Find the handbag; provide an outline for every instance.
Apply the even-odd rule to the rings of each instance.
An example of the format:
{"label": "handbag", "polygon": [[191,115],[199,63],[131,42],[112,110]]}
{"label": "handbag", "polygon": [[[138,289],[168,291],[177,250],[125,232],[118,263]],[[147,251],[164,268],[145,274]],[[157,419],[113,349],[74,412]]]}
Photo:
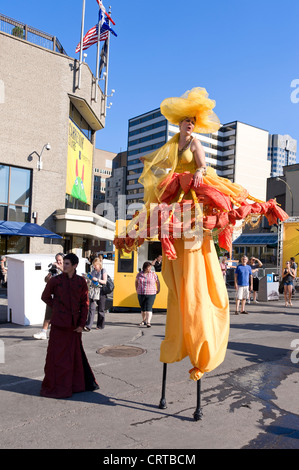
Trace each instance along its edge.
{"label": "handbag", "polygon": [[107,281],[105,285],[102,285],[101,289],[101,293],[102,295],[106,295],[111,294],[114,288],[114,283],[110,276],[107,273]]}
{"label": "handbag", "polygon": [[278,289],[280,294],[283,294],[284,290],[284,282],[282,279],[279,284],[279,289]]}
{"label": "handbag", "polygon": [[98,286],[94,286],[96,285],[91,284],[89,288],[89,298],[93,300],[99,300],[100,298],[101,292],[101,288]]}
{"label": "handbag", "polygon": [[100,298],[101,293],[100,284],[97,282],[92,280],[94,276],[93,277],[94,272],[91,272],[86,275],[83,276],[86,278],[88,287],[88,295],[91,300],[99,300]]}

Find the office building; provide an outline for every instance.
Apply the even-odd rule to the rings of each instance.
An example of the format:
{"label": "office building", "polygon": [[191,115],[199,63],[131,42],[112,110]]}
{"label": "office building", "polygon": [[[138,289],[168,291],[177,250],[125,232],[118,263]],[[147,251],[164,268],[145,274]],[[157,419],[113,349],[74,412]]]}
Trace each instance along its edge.
{"label": "office building", "polygon": [[77,60],[67,55],[55,35],[46,34],[24,24],[1,15],[0,32],[1,97],[0,102],[0,221],[34,223],[60,235],[62,239],[50,241],[43,238],[3,234],[0,238],[0,254],[25,253],[55,253],[59,251],[78,251],[87,254],[94,239],[112,240],[114,235],[114,223],[103,225],[103,218],[92,212],[93,192],[93,156],[95,144],[95,132],[101,130],[105,125],[105,98],[99,86],[96,90],[95,78],[86,62],[81,65],[81,80],[79,88],[79,65]]}
{"label": "office building", "polygon": [[124,151],[117,154],[113,160],[112,165],[112,175],[106,182],[106,188],[105,201],[107,204],[107,212],[103,215],[110,220],[116,220],[120,218],[125,219],[126,215],[126,186],[127,164],[127,153],[128,152]]}
{"label": "office building", "polygon": [[268,198],[276,199],[278,203],[288,214],[291,217],[299,217],[299,188],[298,184],[299,178],[299,163],[288,165],[283,167],[283,174],[279,176],[268,178],[267,183],[267,194]]}
{"label": "office building", "polygon": [[283,167],[286,166],[296,164],[297,141],[288,135],[283,135],[276,134],[272,135],[269,135],[268,156],[269,160],[271,160],[271,177],[282,176],[283,174]]}
{"label": "office building", "polygon": [[[219,176],[225,177],[246,187],[250,193],[259,199],[266,200],[266,179],[270,176],[271,164],[267,157],[268,147],[268,131],[237,121],[222,125],[216,134],[194,134],[201,142],[205,151],[207,165],[213,167]],[[158,108],[129,120],[128,133],[128,158],[126,191],[127,207],[134,206],[142,201],[143,195],[143,187],[137,182],[143,168],[143,165],[139,158],[157,149],[167,142],[179,130],[177,126],[168,123]]]}
{"label": "office building", "polygon": [[112,172],[112,164],[113,160],[117,154],[115,153],[99,149],[94,149],[93,170],[94,179],[93,196],[93,211],[96,212],[97,205],[105,201],[106,188],[107,184],[107,179],[111,178]]}

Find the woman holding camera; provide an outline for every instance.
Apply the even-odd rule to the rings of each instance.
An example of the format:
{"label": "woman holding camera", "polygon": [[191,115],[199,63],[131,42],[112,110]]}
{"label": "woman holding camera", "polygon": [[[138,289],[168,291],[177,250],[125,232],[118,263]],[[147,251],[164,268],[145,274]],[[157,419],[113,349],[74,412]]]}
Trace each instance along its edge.
{"label": "woman holding camera", "polygon": [[294,269],[291,268],[291,264],[290,261],[286,261],[286,266],[283,272],[282,276],[284,288],[285,307],[289,306],[288,305],[292,306],[292,304],[291,300],[292,294],[293,282],[295,278],[295,273]]}
{"label": "woman holding camera", "polygon": [[[45,279],[46,284],[53,277],[62,273],[63,271],[63,259],[65,255],[62,253],[57,253],[55,257],[55,262],[49,265],[50,269]],[[42,340],[47,339],[47,333],[50,323],[52,313],[52,309],[47,305],[46,308],[44,320],[42,330],[38,333],[37,333],[32,336],[36,339]]]}
{"label": "woman holding camera", "polygon": [[259,289],[259,283],[258,270],[263,266],[262,262],[258,259],[252,256],[249,261],[249,265],[251,266],[253,279],[253,299],[254,303],[258,303],[257,296]]}

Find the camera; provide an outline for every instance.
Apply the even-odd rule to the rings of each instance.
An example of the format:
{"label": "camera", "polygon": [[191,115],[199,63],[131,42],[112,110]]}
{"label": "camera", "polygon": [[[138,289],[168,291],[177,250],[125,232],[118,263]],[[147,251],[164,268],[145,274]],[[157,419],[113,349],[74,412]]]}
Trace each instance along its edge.
{"label": "camera", "polygon": [[49,264],[48,268],[49,267],[50,267],[49,272],[50,274],[51,272],[52,276],[57,274],[58,272],[57,267],[53,264]]}

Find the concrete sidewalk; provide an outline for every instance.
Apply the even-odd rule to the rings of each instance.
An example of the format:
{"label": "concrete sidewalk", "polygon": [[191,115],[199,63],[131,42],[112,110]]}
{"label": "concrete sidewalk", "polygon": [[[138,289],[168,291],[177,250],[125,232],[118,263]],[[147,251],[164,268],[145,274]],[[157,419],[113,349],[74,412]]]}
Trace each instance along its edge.
{"label": "concrete sidewalk", "polygon": [[[196,384],[189,379],[190,362],[188,358],[178,363],[168,365],[166,396],[168,408],[161,411],[158,406],[161,394],[162,365],[159,361],[159,348],[164,335],[166,314],[162,311],[154,314],[152,328],[138,327],[140,315],[136,313],[108,313],[106,327],[103,331],[94,329],[83,335],[84,348],[100,387],[99,391],[82,393],[65,400],[48,399],[39,396],[48,341],[33,340],[32,336],[39,328],[4,324],[0,325],[0,345],[5,356],[0,367],[1,439],[0,448],[37,449],[164,449],[226,449],[299,448],[299,409],[298,392],[299,370],[299,300],[294,300],[293,307],[286,308],[281,297],[281,301],[251,304],[247,308],[249,315],[234,315],[235,307],[231,301],[231,325],[228,349],[224,363],[211,373],[205,374],[202,380],[202,396],[203,420],[195,422],[193,418],[196,402]],[[5,306],[5,300],[2,296],[0,303]]]}

